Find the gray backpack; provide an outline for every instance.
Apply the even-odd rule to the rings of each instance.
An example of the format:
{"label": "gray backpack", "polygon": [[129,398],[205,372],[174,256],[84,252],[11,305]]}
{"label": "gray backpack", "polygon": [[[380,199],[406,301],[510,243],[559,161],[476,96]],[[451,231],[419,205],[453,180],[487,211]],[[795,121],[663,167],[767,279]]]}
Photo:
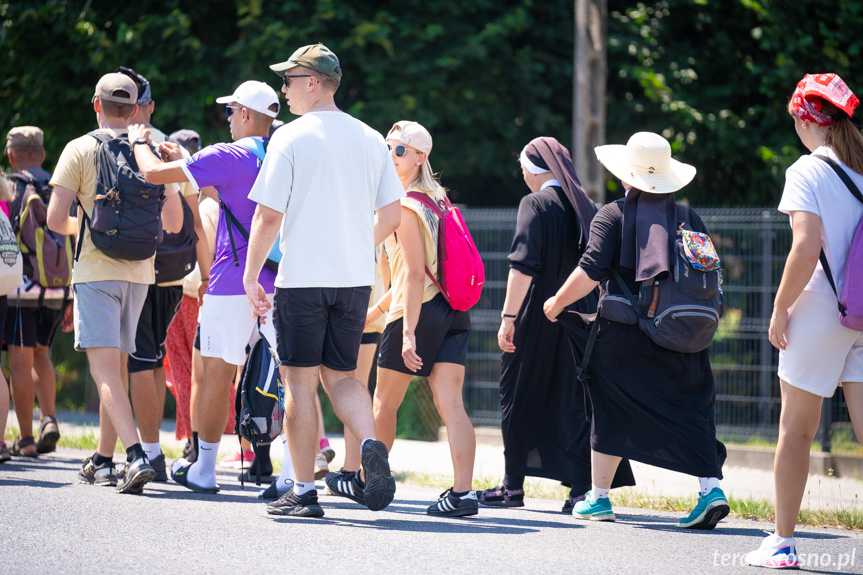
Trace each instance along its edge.
{"label": "gray backpack", "polygon": [[600,300],[600,314],[607,319],[633,325],[637,324],[653,342],[665,348],[684,353],[693,353],[705,350],[711,343],[718,326],[722,311],[721,269],[718,256],[708,235],[692,231],[684,222],[677,231],[674,243],[672,267],[669,273],[641,282],[637,298],[629,289],[616,269],[612,269],[612,277],[626,297],[605,293]]}

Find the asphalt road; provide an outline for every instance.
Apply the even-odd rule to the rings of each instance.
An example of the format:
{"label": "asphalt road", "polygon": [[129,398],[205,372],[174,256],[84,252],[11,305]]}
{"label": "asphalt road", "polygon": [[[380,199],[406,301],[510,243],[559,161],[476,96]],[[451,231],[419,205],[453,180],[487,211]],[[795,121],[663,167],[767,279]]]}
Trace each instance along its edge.
{"label": "asphalt road", "polygon": [[[763,571],[741,566],[741,555],[757,546],[768,523],[744,520],[725,520],[711,533],[678,530],[678,514],[615,508],[617,523],[588,523],[560,513],[558,502],[532,499],[521,509],[481,508],[478,516],[461,519],[430,518],[424,508],[436,498],[440,490],[398,485],[395,501],[386,510],[374,513],[347,500],[319,492],[326,516],[318,520],[269,516],[253,485],[242,491],[235,474],[220,474],[221,494],[213,496],[197,495],[174,483],[149,484],[143,495],[121,495],[108,488],[76,484],[75,475],[86,452],[65,449],[36,461],[19,459],[0,465],[0,574],[85,573],[172,573],[191,575],[202,573],[333,573],[344,574],[387,573],[435,574],[454,573],[658,573],[746,573],[757,575]],[[808,528],[798,531],[798,550],[810,562],[804,570],[819,573],[850,572],[863,574],[863,535],[846,531]]]}

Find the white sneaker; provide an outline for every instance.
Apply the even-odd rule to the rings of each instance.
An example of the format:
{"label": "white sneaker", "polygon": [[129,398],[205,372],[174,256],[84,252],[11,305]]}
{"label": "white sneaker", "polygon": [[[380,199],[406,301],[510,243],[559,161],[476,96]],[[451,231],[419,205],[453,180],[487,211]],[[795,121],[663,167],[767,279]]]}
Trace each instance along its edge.
{"label": "white sneaker", "polygon": [[793,537],[789,538],[780,537],[774,533],[765,538],[758,549],[746,554],[744,559],[746,564],[755,566],[778,569],[799,569],[799,564],[796,548],[796,541]]}

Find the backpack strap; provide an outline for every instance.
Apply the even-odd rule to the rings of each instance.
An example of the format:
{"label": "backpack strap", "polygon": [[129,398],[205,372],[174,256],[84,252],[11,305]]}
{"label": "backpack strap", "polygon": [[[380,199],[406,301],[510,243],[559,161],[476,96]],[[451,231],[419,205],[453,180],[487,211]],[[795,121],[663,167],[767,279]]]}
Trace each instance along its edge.
{"label": "backpack strap", "polygon": [[576,379],[583,384],[591,377],[587,372],[587,370],[598,333],[598,327],[601,315],[600,308],[598,304],[596,315],[587,342],[582,360],[576,367],[575,373],[576,375]]}
{"label": "backpack strap", "polygon": [[621,289],[623,293],[627,298],[630,302],[635,312],[638,313],[639,307],[638,301],[629,289],[625,282],[619,273],[616,268],[612,267],[611,270],[612,277]]}
{"label": "backpack strap", "polygon": [[[846,171],[827,156],[819,154],[812,154],[810,155],[828,164],[843,182],[854,197],[863,204],[863,195],[857,187]],[[830,286],[837,298],[838,308],[841,315],[845,317],[847,313],[845,306],[838,300],[839,296],[832,273],[823,248],[822,247],[819,258],[828,280]]]}
{"label": "backpack strap", "polygon": [[82,217],[80,225],[80,229],[78,234],[77,243],[74,260],[76,262],[78,261],[81,252],[83,241],[85,225],[89,226],[90,222],[90,219],[87,215],[80,200],[76,200],[78,205],[81,207]]}
{"label": "backpack strap", "polygon": [[[428,195],[420,192],[412,191],[406,193],[406,196],[414,199],[434,211],[439,218],[439,226],[442,226],[446,213],[439,204],[431,200]],[[450,298],[438,280],[437,280],[426,265],[425,270],[426,274],[438,289],[448,303],[450,302]],[[445,204],[448,210],[451,207],[448,198],[445,198]]]}

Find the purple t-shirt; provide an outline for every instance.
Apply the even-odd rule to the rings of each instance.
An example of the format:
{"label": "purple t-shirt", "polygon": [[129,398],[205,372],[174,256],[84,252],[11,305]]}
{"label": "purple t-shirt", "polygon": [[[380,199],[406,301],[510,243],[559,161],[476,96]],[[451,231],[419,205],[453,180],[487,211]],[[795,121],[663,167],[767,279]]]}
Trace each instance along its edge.
{"label": "purple t-shirt", "polygon": [[[215,187],[224,203],[248,233],[251,229],[251,223],[257,204],[247,198],[260,169],[258,158],[246,148],[233,144],[218,143],[207,147],[186,160],[185,171],[194,185],[199,188],[210,186]],[[245,293],[242,280],[248,247],[248,243],[237,229],[232,226],[231,231],[240,266],[235,266],[225,213],[220,209],[215,242],[215,251],[207,293],[214,295],[240,295]],[[259,282],[267,293],[273,293],[276,273],[264,267],[259,276]]]}

